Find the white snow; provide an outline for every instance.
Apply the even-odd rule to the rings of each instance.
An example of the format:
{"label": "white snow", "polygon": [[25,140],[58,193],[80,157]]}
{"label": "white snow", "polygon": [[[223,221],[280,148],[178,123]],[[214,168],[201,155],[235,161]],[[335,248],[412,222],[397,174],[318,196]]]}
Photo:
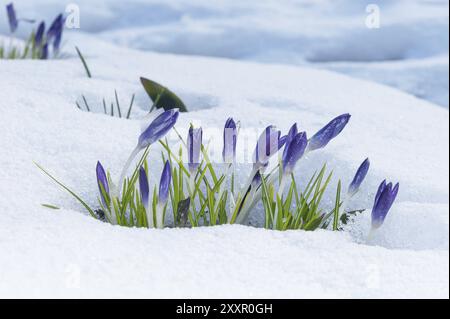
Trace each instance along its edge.
{"label": "white snow", "polygon": [[[449,178],[449,115],[447,110],[389,87],[310,67],[269,64],[136,51],[98,40],[98,36],[73,32],[66,35],[68,59],[44,61],[0,61],[0,200],[2,221],[0,225],[0,296],[5,297],[312,297],[403,297],[430,297],[449,298]],[[373,165],[360,194],[349,204],[353,209],[368,208],[346,232],[276,232],[242,226],[224,226],[211,228],[150,230],[116,227],[95,221],[68,195],[56,186],[33,165],[33,160],[41,164],[94,205],[96,201],[95,165],[98,159],[116,176],[136,142],[140,124],[136,119],[149,108],[149,102],[138,81],[139,76],[145,76],[164,84],[180,95],[193,112],[181,115],[177,128],[186,128],[190,121],[200,122],[207,129],[220,129],[228,116],[240,119],[243,127],[259,130],[271,123],[286,131],[294,120],[311,135],[336,115],[347,112],[352,114],[351,122],[344,132],[323,151],[312,153],[299,164],[296,173],[299,179],[309,176],[325,162],[346,185],[361,161],[368,156]],[[372,240],[367,242],[370,210],[377,186],[384,178],[401,183],[400,194],[384,225]],[[103,97],[112,100],[115,88],[127,104],[133,92],[138,94],[134,120],[125,120],[79,111],[73,103],[83,94],[99,105]],[[81,64],[71,48],[77,44],[86,56],[94,78],[87,79]],[[151,151],[152,183],[157,180],[161,168],[159,147]],[[22,6],[45,12],[57,10],[59,1],[46,1],[42,8],[23,1]],[[114,6],[98,1],[94,13],[107,16]],[[41,208],[40,203],[54,204],[64,208],[57,211]],[[252,224],[261,223],[261,207],[253,213]],[[245,179],[247,164],[238,170],[240,179]],[[183,5],[171,3],[173,7],[183,11]],[[330,191],[337,184],[334,178]],[[333,205],[329,195],[327,205]],[[286,11],[290,7],[276,7]]]}
{"label": "white snow", "polygon": [[[329,67],[333,70],[390,85],[448,108],[448,79],[449,73],[448,56],[449,0],[285,0],[281,3],[277,0],[252,1],[158,0],[79,0],[81,31],[93,33],[103,38],[124,46],[144,50],[181,54],[223,57],[273,63],[309,65],[316,67]],[[17,8],[23,17],[45,17],[48,21],[74,1],[67,0],[16,0]],[[365,21],[370,14],[365,11],[368,4],[377,4],[380,11],[380,28],[368,28]],[[6,23],[0,19],[0,32],[7,30]],[[346,62],[348,66],[336,68],[335,63]],[[373,61],[383,64],[373,66]],[[427,63],[430,67],[423,67],[423,63]]]}

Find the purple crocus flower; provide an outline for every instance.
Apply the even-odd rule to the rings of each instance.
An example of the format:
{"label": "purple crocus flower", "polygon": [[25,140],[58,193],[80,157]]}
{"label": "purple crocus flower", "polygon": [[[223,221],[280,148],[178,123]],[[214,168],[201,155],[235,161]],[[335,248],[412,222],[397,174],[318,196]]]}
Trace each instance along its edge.
{"label": "purple crocus flower", "polygon": [[293,172],[295,166],[298,161],[303,155],[307,146],[308,142],[307,136],[306,132],[296,133],[295,135],[295,130],[291,129],[292,133],[291,131],[288,135],[285,148],[283,153],[282,158],[283,173],[287,175]]}
{"label": "purple crocus flower", "polygon": [[[109,186],[107,176],[103,167],[100,162],[98,162],[96,168],[97,182],[100,194],[101,199],[104,206],[104,207],[108,207],[109,199]],[[104,197],[104,193],[105,191],[107,198]],[[102,190],[103,187],[103,192]]]}
{"label": "purple crocus flower", "polygon": [[43,42],[44,35],[45,29],[45,22],[41,22],[38,27],[35,36],[35,46],[40,48]]}
{"label": "purple crocus flower", "polygon": [[148,177],[145,169],[142,165],[139,170],[139,187],[141,199],[144,206],[146,210],[148,209],[149,199],[149,186]]}
{"label": "purple crocus flower", "polygon": [[18,21],[13,3],[11,3],[6,6],[6,7],[9,25],[11,33],[13,33],[17,30],[18,26]]}
{"label": "purple crocus flower", "polygon": [[154,120],[151,123],[147,128],[140,136],[138,142],[138,149],[143,149],[152,144],[156,142],[166,135],[173,127],[178,119],[179,113],[177,110],[172,109],[167,111],[166,111],[161,114]]}
{"label": "purple crocus flower", "polygon": [[386,181],[383,181],[380,185],[377,192],[375,199],[374,205],[372,211],[372,229],[376,229],[380,227],[383,223],[391,207],[397,196],[399,189],[399,182],[393,187],[393,183],[386,184]]}
{"label": "purple crocus flower", "polygon": [[172,175],[171,171],[171,167],[169,161],[166,161],[161,177],[159,187],[159,196],[158,198],[159,204],[166,204],[168,199],[169,192]]}
{"label": "purple crocus flower", "polygon": [[222,154],[223,156],[223,161],[226,163],[230,164],[234,162],[236,157],[237,134],[237,126],[233,118],[229,118],[226,122],[225,124],[224,131],[224,145]]}
{"label": "purple crocus flower", "polygon": [[59,14],[52,23],[47,33],[48,43],[52,43],[54,51],[58,51],[59,50],[62,37],[62,31],[63,33],[65,19],[63,15],[64,14]]}
{"label": "purple crocus flower", "polygon": [[189,170],[191,174],[196,171],[199,165],[200,161],[200,155],[202,144],[202,134],[203,136],[202,128],[195,129],[191,126],[188,133],[187,143],[188,153],[188,162]]}
{"label": "purple crocus flower", "polygon": [[348,191],[348,195],[351,197],[355,195],[359,190],[360,186],[364,180],[368,172],[370,166],[370,162],[368,158],[364,160],[364,161],[360,166],[357,171],[352,181],[349,186]]}
{"label": "purple crocus flower", "polygon": [[342,114],[334,119],[330,122],[324,127],[320,130],[309,140],[308,145],[308,151],[312,151],[323,148],[334,138],[339,135],[348,123],[350,119],[351,115],[349,114]]}
{"label": "purple crocus flower", "polygon": [[287,138],[287,136],[281,137],[281,132],[273,126],[268,126],[260,136],[257,143],[254,153],[253,157],[254,163],[254,169],[258,169],[262,167],[267,166],[269,159],[281,149],[285,143]]}

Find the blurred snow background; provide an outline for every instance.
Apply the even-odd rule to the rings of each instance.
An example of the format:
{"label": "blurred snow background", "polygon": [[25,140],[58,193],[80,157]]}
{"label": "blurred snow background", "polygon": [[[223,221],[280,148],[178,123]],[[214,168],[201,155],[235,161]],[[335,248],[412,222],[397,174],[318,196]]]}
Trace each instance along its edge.
{"label": "blurred snow background", "polygon": [[[447,0],[268,0],[261,1],[249,0],[236,1],[216,0],[75,0],[16,0],[17,9],[23,17],[50,19],[69,4],[75,4],[80,8],[81,32],[95,33],[104,39],[131,48],[168,53],[209,56],[273,63],[294,64],[307,64],[314,67],[329,69],[357,77],[389,85],[448,108],[449,102],[449,66],[448,62],[449,42],[449,4]],[[368,4],[375,4],[379,7],[380,28],[367,28],[366,21],[372,13],[366,11]],[[0,20],[0,32],[6,32],[5,21]]]}

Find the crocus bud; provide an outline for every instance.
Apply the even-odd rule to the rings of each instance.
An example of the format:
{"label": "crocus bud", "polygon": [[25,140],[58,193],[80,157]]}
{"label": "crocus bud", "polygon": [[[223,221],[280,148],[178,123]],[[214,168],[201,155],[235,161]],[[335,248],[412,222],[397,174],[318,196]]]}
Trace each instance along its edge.
{"label": "crocus bud", "polygon": [[6,7],[9,25],[11,33],[13,33],[17,30],[18,26],[18,21],[13,3],[11,3],[6,6]]}
{"label": "crocus bud", "polygon": [[237,134],[237,126],[233,118],[229,118],[226,122],[225,124],[224,131],[224,146],[222,154],[223,156],[223,161],[226,163],[230,164],[234,162],[236,157]]}
{"label": "crocus bud", "polygon": [[279,151],[286,141],[286,136],[282,137],[280,131],[276,130],[274,126],[268,126],[261,135],[258,140],[254,153],[253,157],[254,165],[254,169],[258,169],[267,165],[271,157]]}
{"label": "crocus bud", "polygon": [[372,211],[372,229],[376,229],[380,227],[383,223],[391,207],[397,196],[399,190],[399,186],[398,182],[393,188],[393,183],[386,184],[386,181],[383,181],[379,187],[375,199],[374,205]]}
{"label": "crocus bud", "polygon": [[148,177],[145,168],[141,166],[139,170],[139,187],[141,199],[144,206],[146,210],[149,208],[149,186]]}
{"label": "crocus bud", "polygon": [[187,143],[188,153],[188,162],[189,170],[191,174],[195,172],[199,166],[200,160],[200,156],[202,144],[202,134],[203,136],[202,128],[195,129],[191,126],[188,133]]}
{"label": "crocus bud", "polygon": [[37,47],[41,47],[43,43],[43,39],[45,30],[45,22],[41,22],[39,25],[35,35],[35,46]]}
{"label": "crocus bud", "polygon": [[348,188],[348,195],[351,197],[355,195],[359,190],[360,186],[364,180],[368,172],[370,166],[370,162],[368,158],[360,165],[353,179]]}
{"label": "crocus bud", "polygon": [[154,119],[148,127],[144,131],[140,136],[138,142],[138,149],[143,149],[152,144],[156,142],[162,138],[172,129],[176,122],[179,116],[179,112],[173,109],[164,112]]}
{"label": "crocus bud", "polygon": [[159,190],[159,196],[158,198],[159,204],[166,204],[168,200],[168,198],[170,186],[172,174],[171,171],[171,167],[169,161],[166,161],[161,177],[160,181]]}
{"label": "crocus bud", "polygon": [[[96,170],[97,182],[101,199],[104,206],[107,207],[109,206],[109,186],[107,176],[103,167],[99,161],[96,166]],[[105,193],[106,197],[104,195]],[[103,192],[102,190],[103,187]]]}
{"label": "crocus bud", "polygon": [[335,118],[319,131],[309,140],[308,145],[308,151],[313,151],[324,147],[333,139],[342,132],[342,131],[348,123],[350,119],[351,115],[349,114],[344,114]]}
{"label": "crocus bud", "polygon": [[306,132],[302,132],[296,134],[292,136],[288,135],[285,148],[283,153],[282,158],[283,173],[287,175],[292,173],[297,162],[302,157],[304,153],[308,143],[307,136]]}

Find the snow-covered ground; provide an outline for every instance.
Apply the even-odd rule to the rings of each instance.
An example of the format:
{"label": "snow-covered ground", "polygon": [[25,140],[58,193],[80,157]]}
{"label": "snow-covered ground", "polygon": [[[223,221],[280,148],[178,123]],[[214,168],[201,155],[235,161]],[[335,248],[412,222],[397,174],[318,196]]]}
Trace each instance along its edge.
{"label": "snow-covered ground", "polygon": [[[448,62],[449,42],[449,0],[266,0],[262,1],[248,0],[235,1],[225,0],[127,0],[77,0],[81,16],[81,31],[94,33],[103,38],[121,45],[137,49],[179,54],[211,56],[254,61],[323,67],[355,76],[390,85],[448,108],[448,89],[449,66]],[[49,19],[61,11],[71,0],[16,0],[17,5],[24,17],[45,17]],[[368,28],[365,21],[370,14],[365,10],[368,4],[379,5],[380,28]],[[6,24],[0,20],[0,31],[6,30]],[[344,62],[344,66],[334,64]]]}
{"label": "snow-covered ground", "polygon": [[[44,61],[0,61],[0,203],[2,207],[0,229],[0,296],[5,297],[376,297],[449,297],[449,117],[448,110],[389,87],[311,67],[268,64],[206,57],[197,57],[137,51],[112,44],[115,33],[104,31],[100,37],[73,31],[66,36],[67,59]],[[285,132],[294,120],[310,134],[336,115],[347,112],[353,116],[345,132],[323,151],[312,153],[299,164],[296,175],[300,178],[309,175],[325,161],[346,184],[362,160],[369,156],[373,165],[361,192],[349,205],[355,208],[370,208],[378,184],[385,178],[402,183],[400,195],[384,225],[371,241],[366,240],[370,221],[368,213],[361,215],[347,232],[276,232],[242,226],[225,226],[212,228],[151,230],[122,228],[98,222],[86,215],[77,203],[38,171],[32,161],[38,162],[78,192],[93,205],[96,201],[95,165],[98,159],[116,176],[134,145],[141,125],[136,119],[148,109],[149,102],[138,81],[139,76],[145,76],[167,85],[181,96],[192,111],[181,116],[177,126],[185,129],[190,121],[200,122],[206,128],[220,128],[229,115],[241,120],[243,126],[260,130],[268,124],[275,124]],[[138,93],[134,120],[124,120],[78,110],[73,103],[84,93],[89,100],[112,99],[115,88],[126,102],[133,93]],[[103,15],[104,19],[85,18],[92,30],[101,31],[117,1],[91,2],[91,14]],[[54,15],[62,2],[48,0],[40,6],[19,0],[22,7]],[[71,49],[75,44],[82,48],[95,78],[87,79],[80,62]],[[156,181],[161,167],[157,146],[151,153],[152,181]],[[41,203],[55,204],[63,208],[57,211],[40,207]],[[258,207],[252,219],[253,224],[260,222],[262,210]],[[267,9],[290,10],[267,1]],[[131,7],[151,2],[138,0],[127,2]],[[187,2],[170,3],[182,12]],[[200,14],[208,2],[197,1]],[[353,68],[345,64],[333,63],[333,68]],[[128,16],[124,4],[118,16]],[[383,69],[385,61],[369,67]],[[244,166],[238,173],[243,180],[246,172]],[[428,70],[423,61],[417,61],[421,69]],[[136,16],[134,28],[144,18]],[[231,21],[236,12],[228,12]],[[436,63],[445,63],[438,57]]]}

